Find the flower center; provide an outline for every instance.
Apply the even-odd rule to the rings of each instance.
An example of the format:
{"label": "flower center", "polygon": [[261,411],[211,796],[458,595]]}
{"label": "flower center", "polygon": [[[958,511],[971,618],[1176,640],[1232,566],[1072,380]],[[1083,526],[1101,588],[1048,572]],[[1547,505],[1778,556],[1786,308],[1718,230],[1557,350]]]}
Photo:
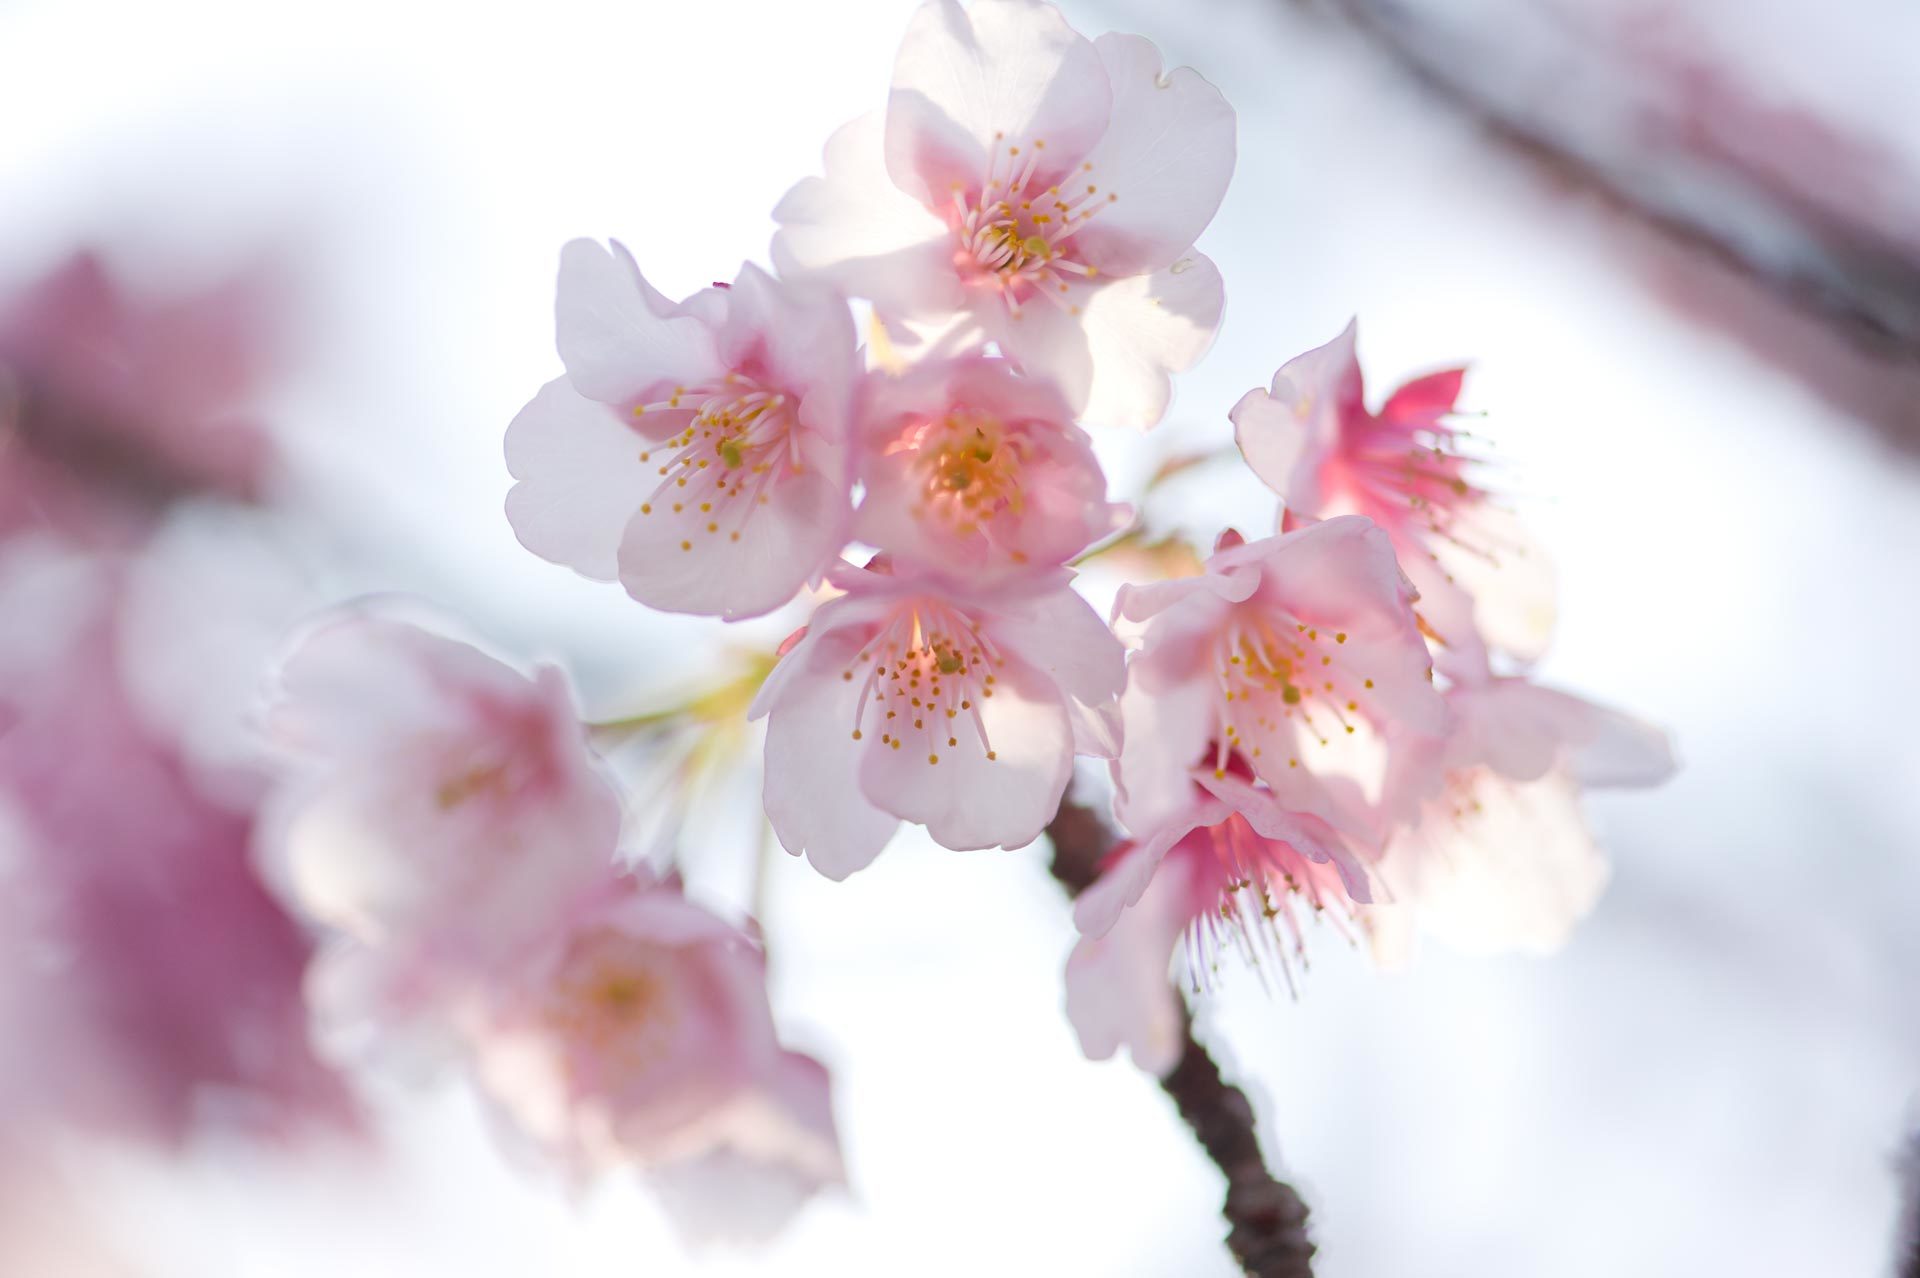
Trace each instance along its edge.
{"label": "flower center", "polygon": [[667,1052],[679,1015],[672,989],[673,953],[611,929],[598,929],[578,938],[557,973],[546,999],[543,1020],[548,1028],[582,1058],[613,1079],[656,1062]]}
{"label": "flower center", "polygon": [[[1358,711],[1357,690],[1373,688],[1373,680],[1358,674],[1339,655],[1349,636],[1344,632],[1326,633],[1279,608],[1241,609],[1221,634],[1217,651],[1217,678],[1221,690],[1219,756],[1216,771],[1224,773],[1227,750],[1243,749],[1256,760],[1263,752],[1257,741],[1278,730],[1283,722],[1296,721],[1324,745],[1336,727],[1351,735],[1356,729],[1348,716]],[[1298,758],[1289,758],[1289,766],[1299,767]],[[1245,740],[1251,728],[1257,740]]]}
{"label": "flower center", "polygon": [[843,672],[843,680],[863,679],[851,734],[854,740],[863,740],[870,719],[881,729],[880,746],[896,750],[911,746],[916,754],[924,753],[929,765],[938,765],[942,752],[960,747],[963,734],[976,741],[988,760],[997,759],[983,719],[982,704],[994,695],[995,670],[1005,659],[972,619],[944,602],[922,599],[903,605],[882,625]]}
{"label": "flower center", "polygon": [[1262,958],[1278,963],[1290,992],[1296,992],[1291,963],[1305,960],[1305,940],[1301,905],[1315,918],[1333,905],[1335,925],[1345,934],[1354,911],[1335,867],[1311,861],[1287,843],[1261,836],[1237,811],[1219,824],[1189,833],[1177,850],[1181,856],[1194,858],[1195,898],[1206,903],[1185,932],[1187,968],[1196,993],[1209,986],[1218,969],[1221,950],[1234,949],[1265,978]]}
{"label": "flower center", "polygon": [[[641,452],[640,460],[651,463],[660,452],[667,458],[657,469],[661,480],[640,512],[649,516],[663,505],[676,515],[692,510],[711,517],[699,525],[709,537],[724,532],[735,542],[756,509],[769,503],[769,492],[784,475],[803,473],[795,402],[789,394],[765,386],[746,374],[731,371],[718,383],[676,388],[667,399],[634,407],[633,414],[694,411],[681,432]],[[691,540],[681,542],[682,551],[692,550]]]}
{"label": "flower center", "polygon": [[[956,236],[955,263],[968,282],[1000,291],[1014,314],[1032,296],[1058,301],[1070,291],[1069,278],[1092,279],[1098,269],[1076,259],[1072,237],[1100,210],[1119,198],[1091,181],[1092,165],[1084,163],[1070,176],[1042,185],[1036,175],[1045,153],[1045,140],[1035,138],[1026,148],[1005,143],[1004,135],[996,135],[981,186],[975,195],[956,182],[947,216]],[[1077,304],[1067,308],[1077,314]]]}
{"label": "flower center", "polygon": [[996,418],[962,409],[941,418],[915,423],[887,448],[888,453],[910,452],[920,497],[913,509],[916,517],[935,520],[956,536],[970,536],[1004,512],[1018,516],[1025,506],[1020,476],[1031,450],[1022,432],[1007,428]]}

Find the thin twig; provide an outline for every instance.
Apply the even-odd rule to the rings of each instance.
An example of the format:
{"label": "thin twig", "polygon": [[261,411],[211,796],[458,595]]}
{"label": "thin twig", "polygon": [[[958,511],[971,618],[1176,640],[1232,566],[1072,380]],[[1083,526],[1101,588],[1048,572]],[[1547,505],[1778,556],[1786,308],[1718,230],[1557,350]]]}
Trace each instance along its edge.
{"label": "thin twig", "polygon": [[[1203,1148],[1227,1179],[1222,1215],[1230,1225],[1227,1245],[1249,1278],[1311,1278],[1314,1247],[1307,1234],[1308,1208],[1293,1187],[1275,1178],[1267,1168],[1256,1136],[1254,1111],[1243,1091],[1224,1080],[1216,1062],[1194,1036],[1190,1019],[1184,1024],[1182,1058],[1161,1083]],[[1095,880],[1101,861],[1115,840],[1094,811],[1068,797],[1047,829],[1055,851],[1050,868],[1055,878],[1075,896]]]}

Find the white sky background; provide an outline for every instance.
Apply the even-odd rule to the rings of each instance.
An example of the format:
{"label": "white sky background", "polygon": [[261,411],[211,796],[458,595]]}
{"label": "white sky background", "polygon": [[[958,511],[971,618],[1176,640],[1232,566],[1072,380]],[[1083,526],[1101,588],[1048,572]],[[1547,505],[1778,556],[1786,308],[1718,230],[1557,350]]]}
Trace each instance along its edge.
{"label": "white sky background", "polygon": [[[1463,959],[1430,947],[1412,972],[1382,976],[1327,933],[1298,1003],[1230,979],[1211,1030],[1257,1095],[1268,1139],[1315,1208],[1325,1278],[1869,1274],[1883,1271],[1895,1205],[1888,1156],[1915,1113],[1920,819],[1913,577],[1920,536],[1916,470],[1735,349],[1673,321],[1599,246],[1594,213],[1545,197],[1415,95],[1250,0],[1207,5],[1069,4],[1082,30],[1138,29],[1218,82],[1241,113],[1241,166],[1205,247],[1228,280],[1227,327],[1159,433],[1107,446],[1121,487],[1164,452],[1227,441],[1226,407],[1357,310],[1372,383],[1470,356],[1470,390],[1562,569],[1562,629],[1548,677],[1671,724],[1688,768],[1668,789],[1595,804],[1617,860],[1615,886],[1573,946],[1550,961]],[[14,3],[0,18],[0,277],[17,278],[80,240],[107,240],[129,268],[159,276],[251,248],[289,247],[313,297],[304,370],[276,413],[309,481],[303,508],[347,529],[337,588],[411,588],[464,612],[510,651],[565,656],[596,712],[697,667],[722,636],[718,623],[657,618],[518,549],[501,513],[503,425],[557,366],[550,298],[558,245],[575,234],[619,236],[670,295],[764,258],[772,207],[839,122],[881,101],[906,0],[419,6],[347,2],[301,8],[209,0],[154,4]],[[1083,1063],[1058,1008],[1070,924],[1035,850],[961,856],[904,839],[873,869],[836,886],[781,858],[769,918],[783,1023],[835,1068],[855,1196],[814,1206],[769,1253],[683,1259],[645,1195],[615,1184],[582,1205],[507,1166],[462,1098],[380,1090],[392,1118],[391,1157],[282,1160],[210,1150],[185,1171],[121,1161],[97,1180],[122,1247],[155,1278],[436,1278],[440,1275],[925,1274],[1226,1275],[1215,1179],[1156,1089],[1124,1063]],[[1257,525],[1271,512],[1258,488],[1212,473],[1182,495]]]}

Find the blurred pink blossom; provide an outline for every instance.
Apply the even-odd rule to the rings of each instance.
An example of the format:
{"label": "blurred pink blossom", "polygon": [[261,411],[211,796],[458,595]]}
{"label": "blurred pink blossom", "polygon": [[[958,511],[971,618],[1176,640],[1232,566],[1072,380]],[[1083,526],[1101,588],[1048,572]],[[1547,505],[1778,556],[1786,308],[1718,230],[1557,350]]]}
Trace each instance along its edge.
{"label": "blurred pink blossom", "polygon": [[594,907],[565,922],[552,942],[485,998],[468,1030],[479,1085],[517,1132],[583,1177],[631,1165],[645,1171],[684,1230],[699,1238],[720,1234],[765,1237],[815,1191],[845,1183],[825,1072],[815,1061],[780,1047],[767,998],[764,953],[745,934],[687,900],[675,882],[623,881]]}
{"label": "blurred pink blossom", "polygon": [[6,1032],[5,1086],[37,1098],[36,1106],[92,1129],[178,1143],[205,1119],[273,1133],[346,1119],[351,1109],[338,1080],[309,1054],[300,985],[310,943],[253,874],[249,851],[255,820],[251,805],[205,789],[181,742],[140,712],[127,674],[157,643],[193,645],[193,632],[158,635],[129,623],[127,581],[140,565],[121,556],[81,551],[51,536],[19,534],[0,542],[0,614],[34,617],[35,624],[0,631],[0,801],[15,828],[13,853],[0,862],[26,943]]}
{"label": "blurred pink blossom", "polygon": [[873,303],[880,316],[976,341],[991,340],[1028,372],[1058,381],[1075,413],[1098,422],[1151,427],[1166,411],[1170,372],[1189,369],[1209,347],[1223,308],[1219,271],[1192,247],[1219,207],[1235,161],[1235,116],[1216,89],[1188,67],[1165,71],[1156,47],[1138,36],[1109,34],[1088,42],[1051,5],[1029,0],[930,0],[916,11],[898,52],[885,117],[866,116],[839,129],[825,149],[825,176],[798,183],[775,210],[774,262],[791,278],[818,277]]}
{"label": "blurred pink blossom", "polygon": [[261,497],[274,461],[270,438],[247,410],[269,369],[276,291],[260,273],[243,275],[200,293],[154,300],[138,298],[113,279],[97,257],[82,252],[0,310],[0,533],[49,524],[94,544],[136,537],[171,500],[198,492],[249,501]]}
{"label": "blurred pink blossom", "polygon": [[1385,800],[1399,824],[1376,871],[1391,903],[1372,913],[1389,956],[1407,941],[1415,927],[1454,948],[1485,951],[1518,949],[1542,952],[1558,947],[1598,898],[1609,872],[1581,811],[1580,794],[1585,787],[1642,787],[1663,784],[1677,769],[1673,752],[1663,731],[1615,710],[1519,678],[1486,678],[1456,684],[1446,695],[1454,726],[1444,737],[1409,738],[1395,753]]}
{"label": "blurred pink blossom", "polygon": [[541,668],[530,678],[472,646],[412,625],[393,606],[361,605],[322,621],[300,640],[281,666],[266,724],[288,763],[263,851],[303,911],[364,944],[415,954],[430,967],[458,966],[483,973],[515,962],[526,945],[542,939],[556,916],[599,887],[614,862],[621,821],[620,801],[587,744],[566,679],[556,668]]}

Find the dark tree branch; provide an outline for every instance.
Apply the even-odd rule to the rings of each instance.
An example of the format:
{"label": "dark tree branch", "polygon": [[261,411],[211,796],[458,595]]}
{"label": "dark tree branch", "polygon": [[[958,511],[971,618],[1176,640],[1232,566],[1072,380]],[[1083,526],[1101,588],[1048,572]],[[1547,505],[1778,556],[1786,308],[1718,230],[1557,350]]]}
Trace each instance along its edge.
{"label": "dark tree branch", "polygon": [[[1217,1064],[1193,1035],[1190,1020],[1186,1023],[1181,1059],[1160,1083],[1210,1158],[1227,1178],[1222,1214],[1230,1226],[1226,1244],[1249,1278],[1311,1278],[1314,1247],[1307,1234],[1308,1209],[1297,1191],[1268,1171],[1255,1132],[1255,1115],[1244,1092],[1224,1080]],[[1096,879],[1100,863],[1115,839],[1094,811],[1068,797],[1047,829],[1054,848],[1051,872],[1070,894],[1077,895]]]}
{"label": "dark tree branch", "polygon": [[[1655,288],[1693,320],[1713,326],[1907,451],[1920,450],[1920,248],[1883,213],[1889,203],[1881,190],[1905,157],[1881,154],[1821,119],[1767,108],[1751,87],[1712,65],[1665,62],[1658,51],[1613,51],[1622,78],[1667,95],[1637,108],[1628,92],[1585,108],[1607,114],[1642,143],[1637,150],[1612,154],[1580,143],[1567,122],[1576,100],[1503,95],[1496,86],[1518,81],[1539,88],[1545,62],[1573,55],[1597,63],[1591,30],[1564,29],[1557,47],[1538,49],[1506,32],[1475,41],[1442,21],[1447,9],[1399,0],[1286,0],[1344,26],[1427,93],[1562,190],[1585,193],[1618,215]],[[1738,228],[1756,223],[1772,227],[1791,248],[1764,247]],[[1717,201],[1675,196],[1715,192]]]}
{"label": "dark tree branch", "polygon": [[1895,1272],[1899,1278],[1920,1278],[1920,1132],[1909,1137],[1900,1158],[1899,1172],[1902,1183],[1902,1210],[1897,1241],[1898,1251],[1895,1260]]}

